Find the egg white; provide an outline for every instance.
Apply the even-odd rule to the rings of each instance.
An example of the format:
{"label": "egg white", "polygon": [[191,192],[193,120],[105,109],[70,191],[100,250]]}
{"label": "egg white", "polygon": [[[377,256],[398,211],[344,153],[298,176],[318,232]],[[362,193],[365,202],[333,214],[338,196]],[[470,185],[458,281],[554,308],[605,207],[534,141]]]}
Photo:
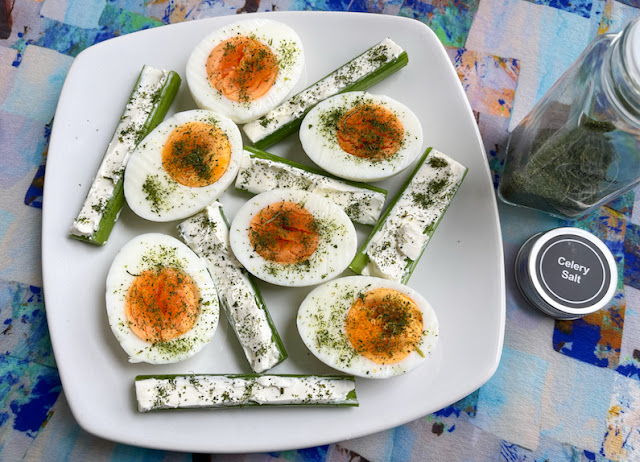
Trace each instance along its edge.
{"label": "egg white", "polygon": [[[192,110],[177,113],[157,126],[138,146],[131,155],[126,167],[124,183],[124,192],[127,203],[134,213],[147,220],[158,222],[165,222],[186,218],[198,212],[218,198],[233,182],[238,172],[243,151],[242,138],[238,127],[228,118],[212,111],[202,110]],[[227,170],[217,181],[207,186],[199,187],[185,186],[175,181],[162,167],[162,150],[174,128],[189,122],[200,122],[214,124],[226,134],[231,146],[231,157]],[[150,181],[161,196],[161,200],[153,201],[145,190],[145,184]]]}
{"label": "egg white", "polygon": [[[283,286],[308,286],[332,279],[345,270],[355,254],[357,247],[357,236],[354,226],[344,211],[335,204],[322,196],[304,191],[276,189],[259,194],[250,199],[239,209],[232,222],[230,232],[230,244],[236,257],[249,272],[260,279],[273,284]],[[281,264],[267,260],[254,249],[249,237],[249,229],[252,218],[268,205],[288,200],[302,205],[312,214],[319,225],[320,240],[315,251],[306,262],[295,264]]]}
{"label": "egg white", "polygon": [[[149,233],[135,237],[123,246],[116,256],[110,268],[106,282],[106,306],[109,325],[124,351],[129,355],[129,361],[133,363],[144,362],[155,364],[174,363],[185,359],[197,353],[212,340],[217,327],[219,316],[219,305],[216,291],[211,277],[204,262],[187,246],[173,237],[157,233]],[[135,275],[152,268],[156,269],[157,265],[179,267],[192,278],[200,290],[201,304],[199,317],[191,330],[167,342],[150,343],[139,338],[130,328],[125,312],[125,301],[129,288],[135,279]]]}
{"label": "egg white", "polygon": [[[389,97],[382,95],[375,95],[364,92],[347,92],[330,97],[317,105],[306,115],[301,124],[299,134],[303,149],[312,161],[325,170],[339,177],[350,180],[366,182],[379,181],[397,174],[409,166],[416,158],[421,151],[423,140],[422,128],[419,120],[413,112],[403,104]],[[324,120],[334,111],[345,112],[364,102],[369,102],[384,107],[396,115],[404,127],[404,137],[400,149],[392,156],[383,160],[375,161],[350,154],[342,149],[338,143],[335,127],[328,127]]]}
{"label": "egg white", "polygon": [[[307,347],[320,361],[338,370],[354,375],[369,378],[386,378],[403,374],[423,364],[434,348],[437,340],[439,327],[436,315],[429,303],[415,290],[396,282],[379,278],[363,276],[351,276],[334,280],[319,286],[309,293],[300,306],[297,317],[297,325],[300,336]],[[417,351],[413,351],[404,359],[394,364],[381,365],[357,353],[350,344],[346,332],[346,320],[348,311],[361,294],[377,288],[386,288],[393,289],[406,295],[419,307],[423,317],[423,334],[418,346],[425,356],[421,356]]]}
{"label": "egg white", "polygon": [[[294,88],[299,80],[304,66],[304,53],[302,43],[298,35],[291,27],[276,21],[265,19],[253,19],[235,22],[215,31],[202,40],[191,53],[186,66],[186,78],[192,96],[198,107],[217,111],[227,116],[237,123],[243,124],[261,117],[282,102]],[[278,74],[272,87],[262,97],[246,102],[237,102],[229,99],[216,90],[209,81],[206,70],[207,60],[211,52],[217,45],[234,36],[249,36],[268,46],[277,58],[279,65]]]}

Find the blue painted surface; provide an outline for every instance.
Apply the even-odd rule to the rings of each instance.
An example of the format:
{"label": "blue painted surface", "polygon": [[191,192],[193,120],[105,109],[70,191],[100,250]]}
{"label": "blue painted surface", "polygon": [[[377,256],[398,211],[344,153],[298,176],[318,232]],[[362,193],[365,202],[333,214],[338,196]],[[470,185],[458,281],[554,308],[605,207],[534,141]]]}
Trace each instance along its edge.
{"label": "blue painted surface", "polygon": [[627,225],[624,243],[624,257],[625,263],[624,280],[624,284],[640,289],[640,226],[630,223]]}
{"label": "blue painted surface", "polygon": [[[42,199],[44,187],[44,181],[46,166],[46,155],[42,151],[40,164],[32,181],[25,195],[24,203],[29,206],[41,209],[42,207]],[[52,124],[51,123],[44,126],[43,151],[47,150],[50,137]]]}
{"label": "blue painted surface", "polygon": [[0,318],[3,323],[3,331],[0,337],[0,349],[17,358],[26,360],[50,367],[56,367],[52,351],[44,306],[44,301],[41,288],[22,284],[0,281]]}
{"label": "blue painted surface", "polygon": [[28,401],[21,403],[18,401],[12,401],[10,405],[15,415],[14,426],[15,430],[22,431],[34,436],[45,422],[51,408],[57,399],[61,389],[61,385],[58,374],[54,371],[50,371],[50,373],[39,376],[35,384],[30,391]]}
{"label": "blue painted surface", "polygon": [[66,24],[74,25],[81,28],[96,28],[107,0],[93,0],[88,2],[75,2],[71,1],[65,13],[64,22]]}
{"label": "blue painted surface", "polygon": [[635,380],[640,380],[640,365],[637,363],[627,363],[618,366],[615,370],[619,373],[627,377],[637,379]]}
{"label": "blue painted surface", "polygon": [[592,0],[527,0],[539,5],[544,5],[579,15],[586,18],[590,18],[593,5]]}
{"label": "blue painted surface", "polygon": [[391,455],[391,460],[398,461],[406,461],[411,460],[414,450],[414,446],[416,438],[416,434],[409,428],[405,426],[401,426],[393,429],[393,449]]}
{"label": "blue painted surface", "polygon": [[553,347],[555,350],[579,360],[601,367],[608,367],[608,361],[597,356],[594,347],[601,340],[601,327],[597,325],[587,323],[582,318],[572,322],[571,330],[567,331],[555,328],[553,338]]}
{"label": "blue painted surface", "polygon": [[[48,420],[50,411],[61,391],[61,385],[57,370],[28,360],[16,358],[7,353],[2,353],[0,357],[0,411],[4,425],[11,425],[12,430],[21,433],[31,439],[35,438],[40,430]],[[4,447],[0,443],[0,460],[5,460]]]}
{"label": "blue painted surface", "polygon": [[[25,50],[25,54],[20,64],[13,87],[1,106],[3,111],[45,124],[50,123],[55,112],[62,85],[72,61],[69,57],[36,48]],[[47,73],[46,79],[41,79],[37,76],[43,72]],[[22,139],[20,143],[24,143],[28,140]]]}
{"label": "blue painted surface", "polygon": [[459,401],[436,412],[432,415],[436,417],[449,417],[451,416],[460,417],[463,413],[471,417],[476,416],[479,391],[478,389],[466,397]]}
{"label": "blue painted surface", "polygon": [[478,0],[463,1],[455,0],[432,1],[416,0],[405,0],[399,12],[399,15],[416,19],[427,24],[436,34],[445,46],[454,47],[463,47],[470,29],[473,18],[478,6]]}
{"label": "blue painted surface", "polygon": [[31,184],[27,190],[24,201],[25,205],[40,209],[42,208],[43,196],[45,169],[46,165],[44,159],[43,160],[42,164],[39,166],[37,171]]}
{"label": "blue painted surface", "polygon": [[162,25],[161,21],[125,11],[108,4],[104,8],[98,22],[98,27],[91,29],[85,29],[50,19],[44,17],[42,32],[38,38],[30,42],[39,46],[55,50],[64,54],[75,57],[83,50],[92,45],[117,36]]}

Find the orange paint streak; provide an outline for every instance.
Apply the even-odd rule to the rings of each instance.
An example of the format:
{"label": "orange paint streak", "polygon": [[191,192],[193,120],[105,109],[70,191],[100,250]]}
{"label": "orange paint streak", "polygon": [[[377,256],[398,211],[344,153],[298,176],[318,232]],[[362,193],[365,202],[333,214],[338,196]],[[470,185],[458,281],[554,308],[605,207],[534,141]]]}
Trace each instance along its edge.
{"label": "orange paint streak", "polygon": [[598,35],[604,34],[609,32],[610,24],[613,14],[614,0],[606,0],[605,6],[604,6],[603,10],[600,25],[599,23]]}
{"label": "orange paint streak", "polygon": [[625,433],[622,421],[622,416],[624,412],[621,406],[617,405],[613,405],[608,411],[607,422],[607,431],[602,445],[602,449],[605,456],[612,460],[626,460],[628,455],[628,451],[624,449],[625,441]]}
{"label": "orange paint streak", "polygon": [[619,417],[622,412],[622,407],[618,405],[615,405],[611,407],[608,412],[608,418],[614,418]]}

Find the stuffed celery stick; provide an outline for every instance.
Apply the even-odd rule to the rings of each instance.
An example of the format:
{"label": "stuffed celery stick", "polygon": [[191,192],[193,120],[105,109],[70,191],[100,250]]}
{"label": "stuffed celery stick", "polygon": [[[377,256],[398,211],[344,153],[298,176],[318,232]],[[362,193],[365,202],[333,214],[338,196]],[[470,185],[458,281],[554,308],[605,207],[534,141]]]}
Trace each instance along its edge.
{"label": "stuffed celery stick", "polygon": [[236,188],[256,194],[275,189],[298,189],[319,194],[331,200],[343,209],[352,221],[368,225],[374,225],[380,216],[386,199],[386,190],[365,184],[339,179],[334,177],[319,169],[311,167],[250,147],[246,147],[235,185]]}
{"label": "stuffed celery stick", "polygon": [[199,256],[204,259],[214,280],[219,299],[226,313],[228,319],[241,345],[252,370],[258,373],[268,370],[286,359],[287,353],[265,305],[259,290],[253,278],[236,259],[230,247],[228,225],[223,214],[221,203],[215,202],[201,212],[179,224],[179,233],[186,244]]}
{"label": "stuffed celery stick", "polygon": [[407,283],[430,239],[460,186],[467,172],[467,168],[439,151],[429,148],[418,162],[417,166],[401,190],[384,213],[377,225],[359,250],[349,267],[355,272],[360,274],[380,277],[400,282]]}
{"label": "stuffed celery stick", "polygon": [[282,375],[244,375],[195,374],[191,375],[158,375],[136,376],[135,386],[138,408],[140,412],[165,409],[214,408],[245,406],[290,405],[358,406],[354,376]]}
{"label": "stuffed celery stick", "polygon": [[70,230],[71,237],[97,245],[105,244],[124,204],[123,179],[124,170],[131,152],[144,137],[163,120],[179,88],[181,80],[178,74],[173,71],[161,70],[144,65],[123,112],[114,134],[80,211],[73,223]]}
{"label": "stuffed celery stick", "polygon": [[313,106],[329,97],[343,92],[365,90],[408,64],[408,55],[402,48],[387,38],[337,69],[327,76],[285,101],[262,117],[243,126],[244,132],[257,149],[265,149],[283,139],[297,130],[304,116]]}

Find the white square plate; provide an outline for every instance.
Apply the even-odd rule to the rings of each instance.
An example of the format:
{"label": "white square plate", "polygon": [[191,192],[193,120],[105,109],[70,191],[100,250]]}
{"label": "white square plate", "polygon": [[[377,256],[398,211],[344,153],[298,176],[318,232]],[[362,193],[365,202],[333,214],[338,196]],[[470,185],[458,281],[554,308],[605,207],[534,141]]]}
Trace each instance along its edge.
{"label": "white square plate", "polygon": [[[128,444],[164,449],[199,452],[258,452],[315,446],[376,432],[414,420],[459,400],[485,383],[496,370],[502,349],[505,313],[505,290],[501,235],[493,187],[478,129],[455,70],[435,34],[419,21],[383,15],[315,12],[284,12],[259,15],[290,24],[299,34],[305,47],[306,69],[296,92],[322,77],[387,36],[407,50],[410,64],[368,91],[388,95],[411,107],[423,124],[425,147],[433,146],[467,166],[470,171],[409,282],[432,303],[441,323],[439,343],[433,355],[423,366],[404,376],[386,380],[357,379],[358,408],[278,407],[137,413],[133,385],[135,375],[158,373],[251,373],[228,323],[222,320],[214,341],[195,357],[174,365],[130,364],[109,328],[105,308],[105,278],[116,252],[134,235],[155,230],[177,236],[176,223],[158,225],[138,218],[126,206],[106,246],[96,247],[68,238],[68,230],[82,203],[137,76],[143,64],[175,70],[184,78],[171,112],[195,108],[184,79],[185,63],[192,48],[210,31],[247,16],[221,17],[157,28],[109,40],[85,50],[75,59],[64,85],[57,110],[47,162],[43,225],[43,267],[49,329],[64,389],[74,417],[85,430],[104,438]],[[311,289],[284,289],[262,284],[263,295],[290,355],[273,373],[333,373],[306,350],[294,325],[298,305]],[[269,149],[273,152],[310,165],[295,135]],[[228,190],[221,199],[230,218],[248,195]],[[381,185],[393,196],[411,168]],[[370,228],[359,227],[359,236],[362,241]]]}

